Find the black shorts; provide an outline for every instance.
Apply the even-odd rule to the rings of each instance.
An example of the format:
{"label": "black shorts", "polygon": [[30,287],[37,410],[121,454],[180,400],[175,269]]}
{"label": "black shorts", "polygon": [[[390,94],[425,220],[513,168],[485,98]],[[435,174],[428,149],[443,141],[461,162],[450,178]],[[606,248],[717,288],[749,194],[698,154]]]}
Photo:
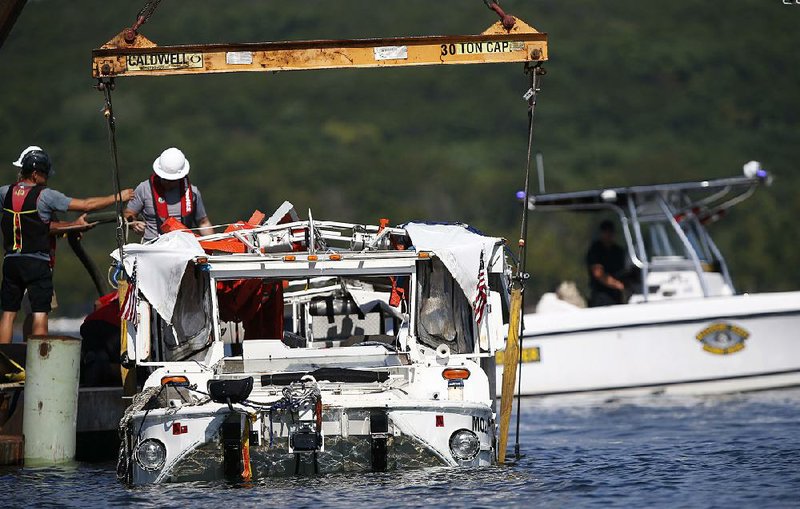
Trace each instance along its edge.
{"label": "black shorts", "polygon": [[0,304],[3,310],[16,312],[20,310],[21,302],[26,289],[28,293],[32,312],[50,312],[53,293],[52,271],[48,261],[25,256],[5,257],[3,264],[3,279],[0,288]]}

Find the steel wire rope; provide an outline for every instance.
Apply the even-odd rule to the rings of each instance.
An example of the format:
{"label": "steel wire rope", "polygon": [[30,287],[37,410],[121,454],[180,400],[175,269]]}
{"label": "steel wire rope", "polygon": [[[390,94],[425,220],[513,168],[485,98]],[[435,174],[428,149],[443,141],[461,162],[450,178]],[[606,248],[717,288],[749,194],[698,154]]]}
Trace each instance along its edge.
{"label": "steel wire rope", "polygon": [[109,80],[104,80],[97,86],[103,91],[105,100],[105,106],[103,110],[103,114],[107,121],[107,125],[109,134],[109,142],[112,158],[112,183],[114,190],[115,207],[117,216],[116,239],[120,258],[119,262],[122,268],[123,274],[128,277],[124,264],[124,244],[125,240],[123,231],[124,227],[124,220],[122,206],[121,187],[119,175],[119,166],[118,149],[116,139],[116,128],[111,95],[111,90],[113,87],[113,81]]}
{"label": "steel wire rope", "polygon": [[[528,211],[530,195],[530,172],[532,156],[532,149],[534,138],[534,119],[537,96],[539,91],[540,79],[544,72],[540,61],[534,65],[526,65],[525,71],[530,77],[530,88],[526,95],[528,102],[528,142],[524,191],[525,195],[524,200],[520,233],[519,254],[517,261],[517,270],[515,276],[515,283],[521,286],[522,292],[522,309],[524,310],[525,293],[524,288],[528,275],[525,271],[527,262]],[[515,438],[515,459],[520,460],[520,450],[521,388],[523,356],[522,343],[524,328],[524,319],[520,319],[520,333],[518,337],[519,348],[518,369],[517,408]]]}

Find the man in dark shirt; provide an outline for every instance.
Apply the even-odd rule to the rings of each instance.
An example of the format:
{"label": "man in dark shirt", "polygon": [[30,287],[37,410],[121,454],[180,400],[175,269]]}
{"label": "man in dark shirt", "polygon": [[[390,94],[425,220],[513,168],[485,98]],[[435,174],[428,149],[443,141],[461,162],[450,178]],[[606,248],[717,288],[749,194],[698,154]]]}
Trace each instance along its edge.
{"label": "man in dark shirt", "polygon": [[625,301],[623,293],[625,286],[618,278],[626,264],[626,255],[624,250],[614,242],[614,223],[606,219],[600,225],[598,239],[593,242],[588,251],[586,261],[589,274],[590,297],[588,306],[592,307],[621,304]]}

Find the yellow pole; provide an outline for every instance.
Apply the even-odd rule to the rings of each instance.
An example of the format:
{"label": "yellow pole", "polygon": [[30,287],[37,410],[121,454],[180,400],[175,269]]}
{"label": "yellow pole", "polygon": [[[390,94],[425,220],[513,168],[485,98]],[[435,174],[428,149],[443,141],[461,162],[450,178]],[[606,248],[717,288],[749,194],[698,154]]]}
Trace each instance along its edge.
{"label": "yellow pole", "polygon": [[[131,370],[120,364],[120,368],[123,391],[124,396],[132,396],[136,394],[136,386],[135,371]],[[127,320],[121,320],[120,349],[121,358],[127,358]],[[128,283],[125,279],[118,281],[118,299],[120,307],[123,305],[128,289]]]}
{"label": "yellow pole", "polygon": [[522,287],[515,284],[511,292],[511,298],[509,328],[503,360],[504,368],[503,373],[500,412],[500,421],[498,455],[498,462],[501,464],[505,463],[506,452],[508,441],[509,428],[512,411],[512,407],[520,352],[518,347],[522,301]]}

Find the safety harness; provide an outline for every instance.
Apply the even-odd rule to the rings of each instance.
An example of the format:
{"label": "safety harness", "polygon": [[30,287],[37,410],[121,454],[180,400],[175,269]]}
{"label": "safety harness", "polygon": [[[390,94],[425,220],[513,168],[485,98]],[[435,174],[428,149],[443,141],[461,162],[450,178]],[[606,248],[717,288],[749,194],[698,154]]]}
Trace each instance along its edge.
{"label": "safety harness", "polygon": [[9,188],[3,203],[3,209],[4,213],[0,225],[3,234],[5,253],[28,254],[51,251],[51,240],[49,234],[49,224],[40,217],[37,206],[40,195],[46,187],[42,185],[28,186],[17,183]]}
{"label": "safety harness", "polygon": [[[180,197],[181,210],[180,221],[189,228],[194,228],[198,226],[195,218],[196,204],[196,198],[192,190],[192,187],[187,177],[180,180]],[[156,175],[151,175],[149,180],[156,217],[156,224],[158,232],[162,233],[162,225],[170,216],[164,190],[160,180]]]}

